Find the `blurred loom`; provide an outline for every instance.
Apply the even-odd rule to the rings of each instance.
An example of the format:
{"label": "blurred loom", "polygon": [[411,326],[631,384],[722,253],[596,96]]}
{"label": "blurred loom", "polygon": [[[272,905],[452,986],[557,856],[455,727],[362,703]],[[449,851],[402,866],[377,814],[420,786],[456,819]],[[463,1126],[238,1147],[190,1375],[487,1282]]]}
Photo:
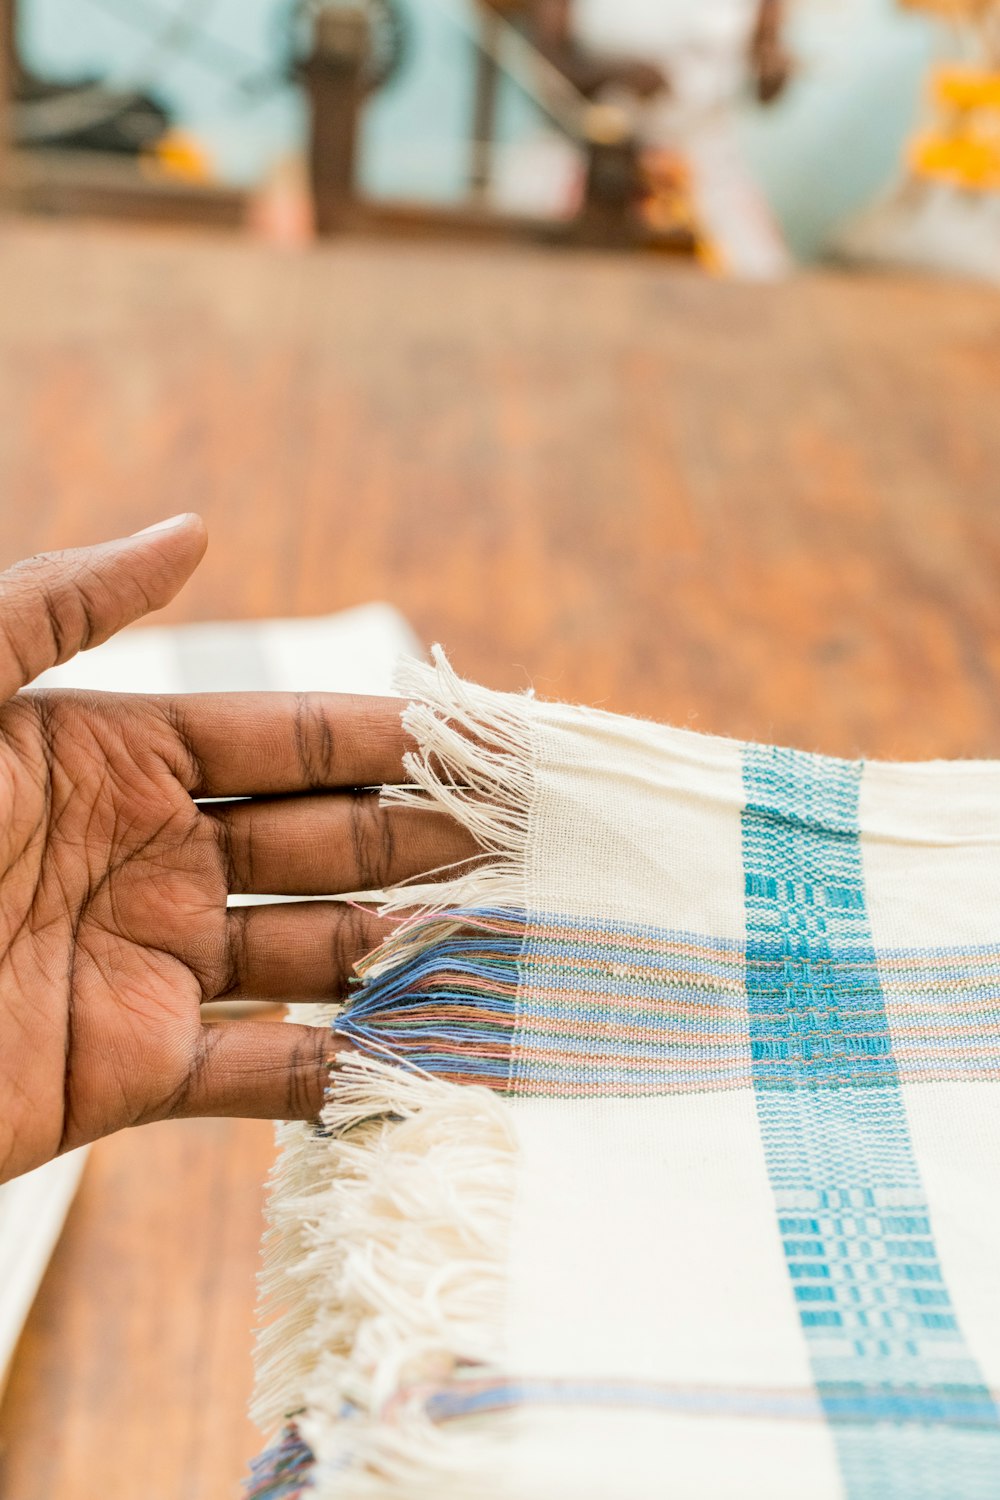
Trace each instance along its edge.
{"label": "blurred loom", "polygon": [[[447,6],[449,20],[467,32],[476,61],[475,101],[470,127],[468,192],[454,205],[368,198],[359,186],[359,139],[368,101],[395,76],[407,57],[407,18],[396,0],[290,0],[279,8],[274,64],[267,77],[245,79],[242,86],[258,90],[298,83],[308,99],[307,177],[311,219],[316,233],[368,232],[538,241],[663,251],[685,255],[707,254],[680,162],[651,180],[625,112],[593,102],[534,45],[522,19],[527,6],[514,0],[461,0]],[[194,142],[175,129],[154,85],[118,88],[97,78],[59,85],[33,76],[18,55],[18,0],[0,0],[0,184],[4,203],[25,212],[67,213],[236,227],[255,221],[259,208],[255,194],[214,181]],[[580,198],[565,215],[537,215],[505,209],[490,191],[500,81],[510,79],[579,150],[583,163]],[[177,49],[205,47],[200,0],[182,0],[171,12],[140,4],[130,17],[150,26],[150,62]],[[90,0],[110,10],[113,0]]]}

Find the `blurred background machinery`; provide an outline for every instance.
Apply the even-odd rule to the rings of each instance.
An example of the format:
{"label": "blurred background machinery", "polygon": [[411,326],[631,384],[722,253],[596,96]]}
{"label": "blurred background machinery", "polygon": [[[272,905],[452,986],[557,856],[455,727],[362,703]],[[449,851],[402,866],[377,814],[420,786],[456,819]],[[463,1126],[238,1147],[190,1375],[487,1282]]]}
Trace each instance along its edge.
{"label": "blurred background machinery", "polygon": [[258,227],[285,241],[348,232],[529,240],[675,252],[737,275],[775,277],[830,250],[848,258],[902,260],[1000,277],[1000,67],[996,0],[646,0],[121,0],[0,0],[2,185],[7,201],[30,211]]}
{"label": "blurred background machinery", "polygon": [[[698,228],[679,175],[667,211],[651,218],[641,210],[649,191],[627,115],[612,106],[597,105],[533,43],[524,23],[531,6],[476,4],[454,7],[477,59],[475,103],[469,121],[469,181],[464,200],[450,205],[370,200],[360,187],[358,156],[363,116],[370,98],[393,81],[408,62],[410,36],[408,13],[397,0],[293,0],[276,6],[271,22],[272,47],[265,68],[247,66],[239,50],[206,38],[203,4],[182,0],[171,10],[146,0],[131,7],[123,0],[85,0],[99,10],[125,14],[149,42],[123,82],[91,76],[57,81],[26,65],[21,53],[23,9],[15,0],[0,0],[4,193],[8,202],[28,211],[65,212],[240,225],[251,216],[251,192],[215,181],[204,152],[178,122],[156,82],[161,68],[176,53],[186,51],[229,69],[239,92],[257,98],[296,82],[309,101],[307,159],[315,229],[322,235],[345,230],[542,238],[695,253],[701,244]],[[489,193],[500,77],[509,77],[577,147],[585,163],[578,206],[555,218],[505,211]]]}
{"label": "blurred background machinery", "polygon": [[[970,81],[941,76],[933,129],[925,82],[935,63],[981,64],[996,8],[981,0],[652,0],[0,0],[5,54],[6,197],[31,210],[264,226],[273,237],[304,240],[316,232],[432,233],[672,249],[738,275],[773,275],[842,245],[844,228],[905,175],[987,172],[983,104],[970,102]],[[917,164],[912,141],[923,111],[922,135],[936,136]]]}

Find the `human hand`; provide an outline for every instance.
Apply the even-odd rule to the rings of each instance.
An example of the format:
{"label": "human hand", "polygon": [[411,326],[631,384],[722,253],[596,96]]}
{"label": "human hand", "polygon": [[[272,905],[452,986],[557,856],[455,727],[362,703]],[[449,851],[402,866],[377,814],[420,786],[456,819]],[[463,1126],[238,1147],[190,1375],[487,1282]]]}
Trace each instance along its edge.
{"label": "human hand", "polygon": [[778,36],[764,34],[756,39],[753,49],[752,60],[757,96],[760,102],[765,104],[773,102],[784,92],[793,74],[794,68],[793,58]]}
{"label": "human hand", "polygon": [[167,527],[101,546],[37,557],[0,576],[0,1182],[121,1127],[169,1117],[205,1115],[311,1118],[319,1113],[336,1044],[326,1029],[246,1020],[203,1023],[202,1001],[240,998],[317,999],[342,994],[354,962],[383,936],[386,923],[351,906],[314,902],[226,909],[228,892],[309,895],[372,889],[473,854],[467,836],[443,819],[380,809],[373,785],[400,779],[406,744],[397,701],[328,695],[239,694],[155,697],[42,690],[21,692],[42,670],[100,642],[173,597],[203,555],[206,534],[198,517],[188,516]]}
{"label": "human hand", "polygon": [[635,94],[639,99],[649,99],[661,94],[669,92],[670,86],[669,80],[663,69],[658,65],[639,58],[623,58],[610,61],[607,65],[607,83],[616,84]]}
{"label": "human hand", "polygon": [[567,44],[546,47],[545,55],[584,96],[591,98],[610,86],[622,88],[642,99],[648,99],[658,94],[669,92],[670,82],[664,71],[657,65],[640,58],[593,52]]}

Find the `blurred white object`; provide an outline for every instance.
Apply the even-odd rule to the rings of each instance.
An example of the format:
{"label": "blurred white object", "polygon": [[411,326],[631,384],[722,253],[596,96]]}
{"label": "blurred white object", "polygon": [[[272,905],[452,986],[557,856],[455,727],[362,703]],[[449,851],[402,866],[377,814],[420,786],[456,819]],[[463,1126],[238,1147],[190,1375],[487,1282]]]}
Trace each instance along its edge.
{"label": "blurred white object", "polygon": [[738,131],[738,109],[746,90],[751,43],[759,11],[757,0],[580,0],[574,8],[574,28],[580,43],[597,51],[637,55],[660,66],[670,83],[670,90],[644,103],[627,105],[640,140],[649,147],[680,150],[690,166],[699,221],[720,254],[725,272],[746,279],[774,280],[788,274],[792,266],[778,223],[746,162]]}
{"label": "blurred white object", "polygon": [[710,240],[720,254],[724,273],[746,281],[777,281],[789,275],[794,265],[777,219],[747,163],[734,118],[722,112],[693,131],[683,150],[691,170],[699,219]]}
{"label": "blurred white object", "polygon": [[[41,686],[142,693],[247,690],[327,691],[391,695],[395,670],[403,655],[420,655],[419,643],[403,617],[389,605],[371,604],[324,618],[212,624],[164,628],[136,627],[38,679]],[[77,1187],[86,1156],[84,1148],[0,1187],[0,1387]]]}
{"label": "blurred white object", "polygon": [[695,118],[731,103],[743,91],[751,40],[758,13],[756,0],[647,0],[577,0],[574,9],[574,33],[581,44],[596,51],[637,55],[661,66],[670,81],[670,92],[649,102],[642,111],[640,125],[644,137],[653,145],[676,144],[677,132]]}
{"label": "blurred white object", "polygon": [[375,603],[320,618],[214,623],[166,628],[136,627],[39,678],[40,685],[110,691],[157,693],[251,690],[306,691],[310,690],[380,694],[391,694],[394,671],[401,655],[420,654],[421,649],[407,621],[391,606]]}
{"label": "blurred white object", "polygon": [[[585,47],[601,53],[636,55],[659,65],[670,81],[670,91],[644,102],[620,89],[608,89],[602,96],[627,116],[640,142],[648,148],[678,150],[690,167],[698,218],[728,275],[754,280],[774,280],[789,274],[792,264],[778,222],[745,159],[739,131],[739,108],[746,92],[750,48],[759,0],[577,0],[573,13],[575,38]],[[583,163],[579,149],[564,138],[538,132],[532,140],[498,150],[494,198],[505,210],[560,217],[574,211],[582,187]]]}
{"label": "blurred white object", "polygon": [[60,1233],[82,1171],[86,1155],[86,1149],[69,1154],[0,1187],[0,1389],[23,1326]]}
{"label": "blurred white object", "polygon": [[965,194],[945,184],[909,183],[848,222],[833,237],[829,250],[838,258],[856,263],[890,265],[967,276],[1000,284],[1000,194]]}

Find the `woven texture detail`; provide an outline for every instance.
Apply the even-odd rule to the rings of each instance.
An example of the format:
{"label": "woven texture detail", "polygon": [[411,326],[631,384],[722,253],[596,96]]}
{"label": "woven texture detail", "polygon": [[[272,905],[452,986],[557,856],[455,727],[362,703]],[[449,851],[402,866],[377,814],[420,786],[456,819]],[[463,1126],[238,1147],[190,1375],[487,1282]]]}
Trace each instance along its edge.
{"label": "woven texture detail", "polygon": [[[250,1487],[255,1500],[993,1500],[1000,1493],[1000,765],[848,763],[491,693],[455,679],[445,661],[409,669],[410,784],[387,795],[389,803],[461,819],[478,836],[485,860],[476,872],[421,888],[417,911],[360,968],[355,994],[328,1019],[358,1057],[333,1079],[323,1129],[288,1136],[272,1199],[269,1285],[275,1316],[266,1335],[259,1415],[275,1432]],[[413,891],[390,895],[389,910],[413,908]]]}

